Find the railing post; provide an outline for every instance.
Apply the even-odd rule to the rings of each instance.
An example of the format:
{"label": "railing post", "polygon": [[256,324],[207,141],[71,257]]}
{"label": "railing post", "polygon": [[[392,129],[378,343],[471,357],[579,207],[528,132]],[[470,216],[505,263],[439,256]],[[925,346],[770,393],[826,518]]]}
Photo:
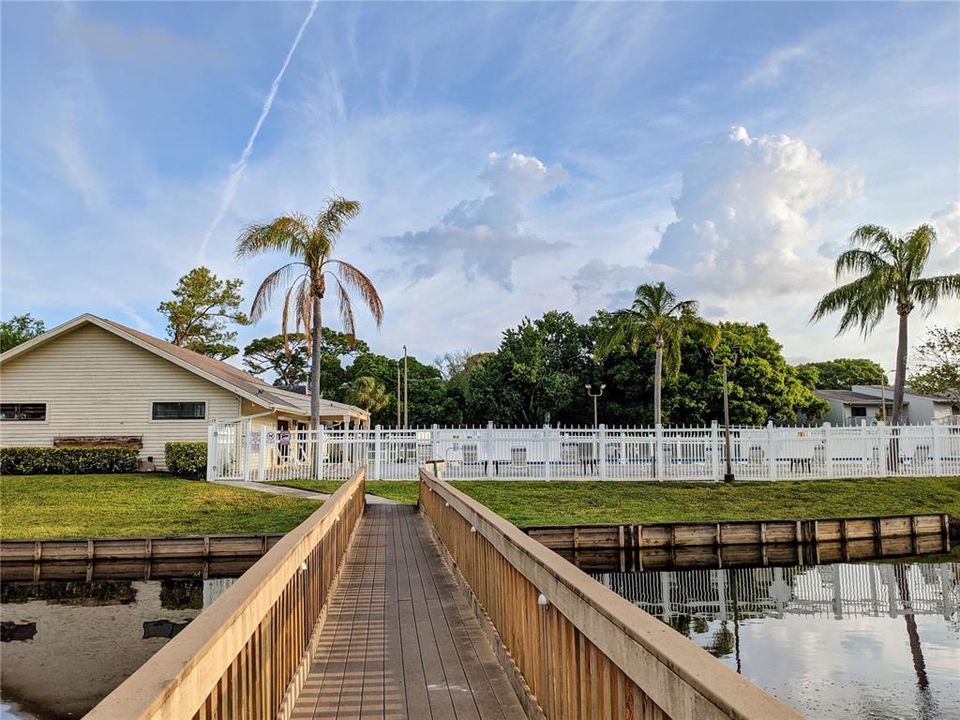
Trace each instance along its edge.
{"label": "railing post", "polygon": [[382,480],[382,425],[376,424],[374,431],[374,463],[373,480]]}
{"label": "railing post", "polygon": [[655,427],[654,448],[655,466],[654,478],[663,481],[665,475],[665,469],[663,465],[663,428],[661,424],[656,424]]}
{"label": "railing post", "polygon": [[248,418],[242,422],[242,438],[243,446],[242,461],[243,463],[242,478],[245,482],[250,480],[250,462],[252,434],[252,421]]}
{"label": "railing post", "polygon": [[217,445],[218,437],[217,426],[215,422],[208,425],[207,442],[207,472],[206,477],[207,481],[214,481],[217,477],[218,449]]}
{"label": "railing post", "polygon": [[768,466],[768,475],[770,480],[777,480],[777,455],[778,449],[775,444],[774,429],[772,420],[768,422],[766,430]]}
{"label": "railing post", "polygon": [[721,478],[721,460],[720,456],[721,450],[718,422],[714,419],[711,423],[710,439],[711,453],[711,467],[712,477],[715,482],[719,482]]}
{"label": "railing post", "polygon": [[931,444],[931,450],[934,476],[943,476],[943,440],[946,436],[946,425],[931,424],[930,429],[932,437]]}
{"label": "railing post", "polygon": [[831,423],[823,422],[824,442],[824,473],[829,478],[834,478],[833,456],[831,439],[833,434]]}
{"label": "railing post", "polygon": [[258,459],[258,473],[257,478],[259,481],[263,481],[265,477],[266,464],[265,461],[267,449],[266,445],[267,429],[264,424],[260,429],[260,437]]}
{"label": "railing post", "polygon": [[599,464],[599,473],[600,479],[607,479],[608,475],[607,462],[607,436],[605,424],[599,424],[598,429],[598,442]]}

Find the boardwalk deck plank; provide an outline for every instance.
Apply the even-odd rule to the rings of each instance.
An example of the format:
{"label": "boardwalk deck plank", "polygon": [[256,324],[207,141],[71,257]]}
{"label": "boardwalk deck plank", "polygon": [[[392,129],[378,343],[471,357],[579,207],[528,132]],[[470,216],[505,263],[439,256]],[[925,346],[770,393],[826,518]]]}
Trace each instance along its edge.
{"label": "boardwalk deck plank", "polygon": [[292,716],[296,720],[520,720],[526,717],[464,594],[442,560],[427,524],[414,507],[381,505],[368,507],[346,558],[307,680]]}

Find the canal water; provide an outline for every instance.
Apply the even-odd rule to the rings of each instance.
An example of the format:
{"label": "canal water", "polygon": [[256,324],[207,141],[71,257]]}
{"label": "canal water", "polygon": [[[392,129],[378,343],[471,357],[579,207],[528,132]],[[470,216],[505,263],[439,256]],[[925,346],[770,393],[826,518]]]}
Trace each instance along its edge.
{"label": "canal water", "polygon": [[804,715],[815,720],[960,720],[960,556],[947,556],[823,564],[801,563],[785,566],[686,568],[681,564],[668,570],[598,572],[596,560],[576,558],[597,580],[679,632]]}
{"label": "canal water", "polygon": [[99,563],[95,569],[83,564],[37,565],[18,568],[6,563],[0,574],[0,610],[2,634],[0,652],[0,719],[5,720],[62,720],[81,717],[162,647],[226,589],[256,558],[229,561],[218,568],[207,563],[169,563],[160,567],[146,562],[115,564]]}

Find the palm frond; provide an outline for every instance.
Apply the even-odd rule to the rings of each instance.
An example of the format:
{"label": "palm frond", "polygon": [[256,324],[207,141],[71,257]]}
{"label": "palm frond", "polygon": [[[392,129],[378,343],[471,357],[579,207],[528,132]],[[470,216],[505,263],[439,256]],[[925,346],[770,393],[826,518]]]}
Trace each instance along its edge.
{"label": "palm frond", "polygon": [[883,271],[890,268],[890,264],[876,251],[854,248],[841,253],[835,261],[835,275],[838,280],[845,274],[862,274]]}
{"label": "palm frond", "polygon": [[378,327],[382,324],[384,309],[382,301],[372,280],[355,266],[350,263],[336,259],[331,259],[328,263],[336,270],[335,274],[346,286],[356,290],[373,317]]}
{"label": "palm frond", "polygon": [[288,263],[273,271],[262,281],[256,292],[251,305],[250,318],[254,323],[263,317],[276,290],[286,284],[290,275],[296,272],[296,267],[301,263],[293,262]]}
{"label": "palm frond", "polygon": [[342,281],[332,272],[330,274],[334,279],[336,284],[338,300],[338,307],[345,334],[346,334],[351,345],[355,342],[355,318],[351,299],[349,294]]}
{"label": "palm frond", "polygon": [[950,298],[960,298],[960,274],[952,274],[948,275],[936,276],[914,280],[910,287],[912,296],[926,315],[932,312],[941,299]]}
{"label": "palm frond", "polygon": [[299,213],[281,216],[266,224],[256,224],[245,227],[236,240],[235,255],[239,260],[270,251],[286,252],[292,256],[300,258],[304,255],[304,249],[309,242],[311,231],[309,218]]}

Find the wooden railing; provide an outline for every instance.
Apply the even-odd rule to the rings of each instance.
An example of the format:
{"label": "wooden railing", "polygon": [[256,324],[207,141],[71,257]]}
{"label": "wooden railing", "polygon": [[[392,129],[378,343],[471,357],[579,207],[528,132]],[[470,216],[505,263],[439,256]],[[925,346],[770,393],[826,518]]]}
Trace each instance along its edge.
{"label": "wooden railing", "polygon": [[362,468],[312,515],[287,535],[181,632],[87,715],[87,720],[135,720],[240,718],[254,720],[288,718],[310,665],[309,661],[325,612],[327,600],[352,534],[364,510],[365,479]]}
{"label": "wooden railing", "polygon": [[668,626],[621,598],[484,506],[422,469],[420,473],[420,505],[496,633],[502,654],[507,655],[544,716],[552,720],[708,720],[712,719],[771,720],[801,716],[745,679]]}

